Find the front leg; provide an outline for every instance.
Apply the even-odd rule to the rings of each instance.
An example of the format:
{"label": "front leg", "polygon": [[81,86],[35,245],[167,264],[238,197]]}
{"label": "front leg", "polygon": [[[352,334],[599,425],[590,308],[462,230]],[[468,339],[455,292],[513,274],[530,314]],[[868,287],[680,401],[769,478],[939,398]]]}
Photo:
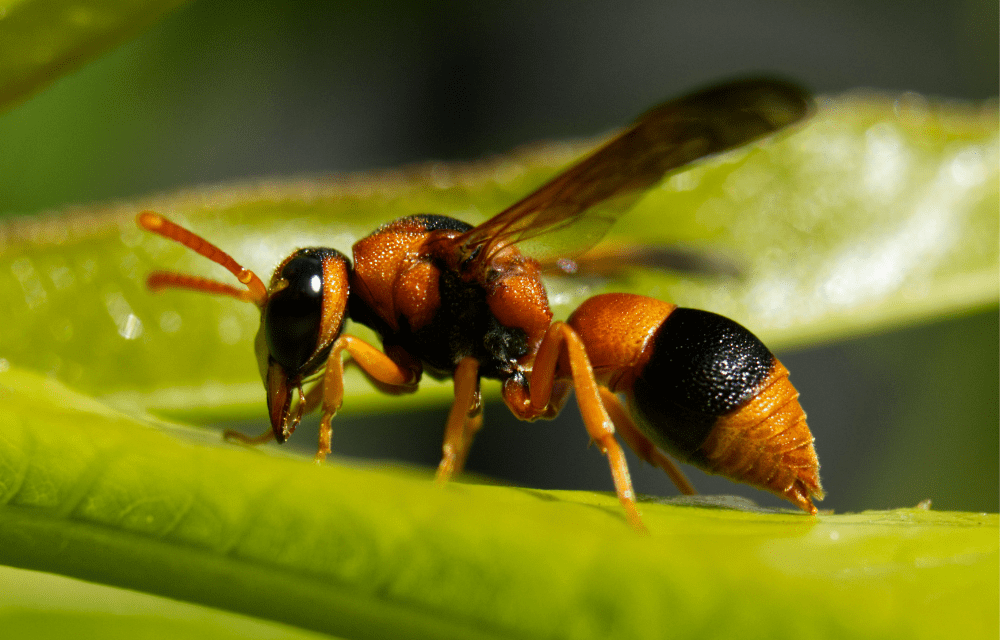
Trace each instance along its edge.
{"label": "front leg", "polygon": [[274,439],[274,431],[270,429],[258,436],[250,436],[236,430],[228,429],[223,432],[223,439],[227,442],[237,442],[244,445],[251,446],[256,446],[264,444]]}
{"label": "front leg", "polygon": [[355,362],[367,375],[383,384],[393,387],[411,387],[416,385],[419,379],[419,372],[408,366],[399,364],[377,348],[358,338],[350,335],[342,335],[334,343],[327,361],[326,368],[321,385],[322,415],[320,423],[318,448],[315,458],[317,463],[323,462],[331,450],[332,431],[331,420],[342,405],[343,397],[343,367],[342,352],[346,350]]}

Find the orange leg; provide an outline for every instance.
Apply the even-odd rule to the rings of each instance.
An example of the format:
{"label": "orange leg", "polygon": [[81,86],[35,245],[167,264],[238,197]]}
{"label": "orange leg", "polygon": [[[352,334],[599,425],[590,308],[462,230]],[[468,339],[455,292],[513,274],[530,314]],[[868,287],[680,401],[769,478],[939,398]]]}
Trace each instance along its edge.
{"label": "orange leg", "polygon": [[[318,449],[315,458],[317,463],[323,462],[331,450],[332,430],[331,420],[341,406],[343,398],[343,362],[340,355],[345,349],[350,354],[354,362],[373,380],[385,385],[387,389],[406,388],[416,384],[418,373],[405,366],[398,364],[375,347],[360,339],[350,335],[343,335],[335,342],[330,354],[322,382],[309,390],[301,400],[299,414],[311,412],[322,402],[324,411],[320,423]],[[254,438],[234,431],[226,431],[225,438],[249,444],[261,444],[273,439],[273,433],[266,433]]]}
{"label": "orange leg", "polygon": [[562,322],[555,322],[549,329],[538,350],[530,380],[530,393],[532,409],[542,415],[550,405],[556,367],[561,349],[565,346],[570,366],[578,404],[589,435],[608,459],[617,495],[625,511],[628,522],[637,532],[648,533],[642,521],[635,499],[635,495],[623,450],[614,437],[615,427],[602,402],[600,391],[582,341],[570,326]]}
{"label": "orange leg", "polygon": [[483,408],[478,384],[473,405],[469,410],[463,436],[462,448],[459,454],[456,458],[453,474],[460,474],[464,470],[466,461],[473,441],[483,422]]}
{"label": "orange leg", "polygon": [[[356,337],[346,334],[341,336],[335,341],[328,358],[322,382],[322,414],[319,430],[318,449],[315,457],[316,463],[322,463],[331,450],[332,431],[331,420],[342,405],[344,392],[343,387],[343,373],[344,367],[341,353],[346,350],[357,364],[372,378],[384,384],[396,387],[414,385],[417,381],[417,373],[407,367],[398,364],[377,348]],[[310,396],[309,401],[316,402]]]}
{"label": "orange leg", "polygon": [[345,367],[353,365],[357,366],[373,386],[381,392],[388,395],[398,395],[412,393],[417,390],[422,371],[422,363],[407,351],[397,346],[384,347],[384,354],[401,368],[411,372],[412,376],[411,382],[401,385],[386,382],[370,373],[354,359],[345,361]]}
{"label": "orange leg", "polygon": [[233,430],[226,429],[223,434],[224,440],[251,446],[257,446],[268,442],[274,439],[274,432],[270,429],[258,436],[249,436],[243,433]]}
{"label": "orange leg", "polygon": [[457,472],[463,468],[472,439],[482,422],[482,408],[480,400],[478,371],[479,363],[476,359],[468,356],[460,361],[453,375],[455,396],[446,424],[443,447],[443,455],[436,472],[437,483],[445,483]]}
{"label": "orange leg", "polygon": [[695,495],[697,492],[680,469],[675,465],[673,461],[659,450],[636,426],[614,393],[602,385],[599,389],[603,405],[610,415],[620,436],[639,457],[650,464],[664,470],[680,492],[686,495]]}
{"label": "orange leg", "polygon": [[324,384],[315,384],[307,391],[301,401],[304,405],[303,410],[303,414],[308,414],[315,410],[321,403],[323,399],[324,389]]}

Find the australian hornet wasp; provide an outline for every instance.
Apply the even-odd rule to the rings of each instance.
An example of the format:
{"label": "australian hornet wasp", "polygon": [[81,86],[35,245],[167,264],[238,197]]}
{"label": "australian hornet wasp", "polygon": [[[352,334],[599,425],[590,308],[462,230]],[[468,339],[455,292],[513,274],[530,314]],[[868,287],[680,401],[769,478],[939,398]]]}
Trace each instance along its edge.
{"label": "australian hornet wasp", "polygon": [[[695,491],[666,454],[716,474],[774,492],[809,513],[817,513],[812,501],[823,497],[813,439],[786,369],[750,331],[725,317],[632,294],[603,294],[588,299],[565,321],[553,321],[538,259],[556,256],[524,255],[518,244],[567,229],[577,237],[570,253],[562,249],[559,258],[572,258],[596,244],[608,227],[664,176],[700,158],[754,141],[804,118],[811,111],[811,98],[795,85],[773,80],[742,80],[715,86],[666,103],[642,115],[633,125],[523,199],[476,227],[445,215],[417,214],[387,223],[353,245],[353,262],[333,248],[306,248],[295,251],[278,265],[268,285],[214,245],[152,211],[138,215],[139,226],[182,244],[230,270],[242,287],[184,274],[155,272],[147,279],[151,289],[182,288],[230,296],[257,305],[262,323],[255,344],[272,430],[256,438],[234,435],[245,442],[286,441],[305,411],[321,404],[318,461],[330,452],[331,420],[342,404],[344,351],[376,382],[396,389],[416,386],[423,374],[454,381],[454,399],[444,430],[443,455],[435,476],[443,483],[461,470],[481,421],[480,378],[499,379],[505,403],[520,420],[555,417],[574,389],[590,438],[608,458],[617,494],[632,527],[643,530],[626,461],[615,432],[644,460],[662,468],[684,494]],[[382,350],[342,331],[348,318],[373,328],[382,339]]]}

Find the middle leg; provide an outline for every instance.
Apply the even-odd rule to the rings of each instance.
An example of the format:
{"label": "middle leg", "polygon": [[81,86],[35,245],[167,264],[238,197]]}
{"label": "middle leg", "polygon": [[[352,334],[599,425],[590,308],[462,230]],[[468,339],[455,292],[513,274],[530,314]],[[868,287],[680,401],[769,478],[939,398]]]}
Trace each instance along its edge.
{"label": "middle leg", "polygon": [[464,466],[472,440],[482,421],[482,410],[479,381],[479,363],[475,358],[468,356],[460,361],[453,374],[455,395],[447,421],[442,449],[442,458],[436,471],[436,481],[442,484],[450,480],[454,474],[461,471]]}
{"label": "middle leg", "polygon": [[625,511],[628,522],[637,532],[647,533],[635,500],[635,494],[624,453],[614,436],[615,427],[602,401],[600,389],[582,341],[575,331],[566,323],[556,321],[549,329],[538,350],[530,380],[530,406],[534,415],[544,415],[551,411],[552,394],[558,362],[563,350],[567,358],[579,408],[589,435],[601,452],[607,456],[617,496]]}

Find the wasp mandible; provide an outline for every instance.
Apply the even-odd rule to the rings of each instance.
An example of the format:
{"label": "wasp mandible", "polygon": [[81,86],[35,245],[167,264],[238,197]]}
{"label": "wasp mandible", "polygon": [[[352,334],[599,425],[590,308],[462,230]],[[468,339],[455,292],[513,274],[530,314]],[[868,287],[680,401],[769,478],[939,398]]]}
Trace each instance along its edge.
{"label": "wasp mandible", "polygon": [[[521,420],[555,417],[574,389],[589,437],[608,458],[616,492],[632,528],[644,531],[626,461],[616,433],[643,459],[663,469],[684,494],[695,491],[667,454],[716,474],[770,491],[815,515],[812,499],[823,499],[812,436],[786,369],[750,331],[725,317],[632,294],[603,294],[588,299],[565,321],[554,321],[541,275],[541,257],[573,258],[593,246],[613,223],[664,176],[700,158],[746,144],[803,119],[812,109],[812,99],[796,85],[762,78],[725,83],[668,102],[644,114],[633,125],[523,199],[476,227],[445,215],[417,214],[387,223],[353,245],[353,262],[333,248],[306,248],[295,251],[278,265],[268,285],[208,241],[150,211],[138,215],[139,226],[182,244],[228,269],[244,287],[184,274],[156,272],[148,277],[150,289],[186,288],[254,303],[261,310],[261,325],[255,343],[272,429],[259,437],[232,436],[249,443],[288,439],[305,411],[322,405],[317,461],[330,453],[331,421],[343,400],[343,351],[375,381],[394,389],[413,388],[424,374],[454,381],[454,399],[445,427],[442,458],[435,477],[443,483],[462,469],[475,434],[482,424],[480,378],[499,379],[505,404]],[[527,240],[555,237],[564,230],[575,236],[571,248],[553,242],[555,256],[525,255],[519,245]],[[373,328],[382,339],[381,350],[343,331],[347,318]]]}

